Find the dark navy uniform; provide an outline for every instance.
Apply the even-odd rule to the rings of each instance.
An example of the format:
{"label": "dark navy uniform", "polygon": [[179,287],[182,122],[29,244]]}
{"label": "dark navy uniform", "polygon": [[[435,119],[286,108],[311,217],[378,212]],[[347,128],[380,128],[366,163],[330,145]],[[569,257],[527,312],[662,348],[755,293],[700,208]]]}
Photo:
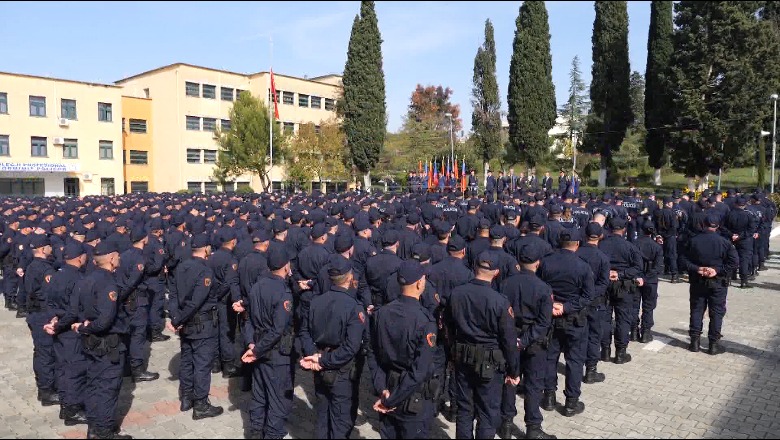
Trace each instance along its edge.
{"label": "dark navy uniform", "polygon": [[[588,322],[588,339],[586,359],[585,363],[586,369],[596,367],[601,355],[601,342],[605,333],[609,334],[611,330],[611,313],[608,311],[606,293],[609,283],[609,275],[610,265],[609,258],[596,246],[585,243],[580,246],[575,254],[588,263],[594,275],[594,296],[589,307]],[[592,230],[595,236],[602,228],[588,225],[585,230],[586,234]]]}
{"label": "dark navy uniform", "polygon": [[[635,295],[633,315],[633,327],[638,340],[643,343],[652,342],[651,330],[654,324],[653,312],[656,307],[658,298],[658,275],[663,265],[664,255],[663,249],[651,236],[655,233],[651,225],[644,225],[643,235],[635,243],[642,254],[643,260],[644,285],[639,287],[639,295]],[[641,299],[641,327],[638,325]]]}
{"label": "dark navy uniform", "polygon": [[677,248],[677,237],[679,229],[678,217],[675,211],[670,208],[665,207],[655,212],[655,225],[657,233],[663,238],[663,248],[664,262],[666,267],[665,272],[669,273],[673,279],[676,279],[678,272],[677,259],[678,261]]}
{"label": "dark navy uniform", "polygon": [[[33,355],[33,366],[39,399],[49,400],[56,391],[55,370],[55,355],[52,337],[45,333],[43,326],[49,322],[50,318],[47,312],[47,300],[44,287],[55,272],[50,261],[44,258],[35,257],[25,271],[24,280],[24,286],[27,293],[27,307],[28,315],[26,320],[32,336],[34,348]],[[45,235],[33,237],[31,245],[37,248],[50,245]]]}
{"label": "dark navy uniform", "polygon": [[145,282],[145,266],[143,248],[131,247],[120,255],[120,265],[115,274],[119,290],[120,314],[128,319],[128,338],[125,342],[128,349],[129,362],[133,375],[136,376],[145,371],[144,366],[147,360],[147,348],[148,304],[148,293]]}
{"label": "dark navy uniform", "polygon": [[[707,230],[693,237],[685,250],[681,255],[680,262],[683,268],[689,273],[690,281],[690,322],[689,333],[691,337],[691,351],[698,351],[700,336],[703,330],[703,318],[705,310],[709,310],[709,337],[711,354],[718,354],[719,350],[717,344],[721,337],[722,322],[726,312],[726,300],[731,273],[736,269],[739,263],[739,257],[734,245],[714,232]],[[697,272],[703,267],[715,268],[716,277],[704,277]],[[719,219],[716,214],[711,214],[707,216],[707,224],[712,227],[718,227]]]}
{"label": "dark navy uniform", "polygon": [[[211,255],[207,263],[211,269],[213,274],[211,295],[217,299],[217,309],[219,317],[219,327],[218,348],[215,352],[214,369],[220,361],[226,376],[232,375],[237,367],[235,366],[236,358],[235,343],[237,319],[231,305],[241,299],[238,270],[238,262],[228,248],[221,247]],[[220,231],[224,244],[226,238],[235,237],[231,231],[228,236],[224,236],[225,232]]]}
{"label": "dark navy uniform", "polygon": [[366,281],[370,289],[372,298],[372,303],[375,308],[379,308],[386,303],[385,299],[387,282],[391,274],[396,272],[402,261],[398,256],[388,249],[384,249],[376,255],[369,258],[366,265]]}
{"label": "dark navy uniform", "polygon": [[[455,435],[459,438],[493,438],[501,422],[500,411],[500,396],[505,376],[517,377],[519,373],[519,364],[516,342],[517,335],[511,306],[506,298],[491,288],[491,282],[474,279],[467,284],[454,288],[446,306],[446,321],[455,342],[454,355],[456,374],[456,396],[458,407]],[[498,258],[487,252],[480,259],[480,267],[490,270],[498,270]],[[472,432],[475,417],[477,421],[476,433]]]}
{"label": "dark navy uniform", "polygon": [[751,215],[745,208],[746,203],[745,199],[740,197],[735,203],[735,209],[729,212],[722,226],[722,234],[726,236],[729,240],[733,242],[739,256],[739,275],[742,287],[748,287],[748,278],[751,273],[750,267],[752,263],[752,258],[754,243],[754,234],[756,234],[758,229],[758,222],[755,216]]}
{"label": "dark navy uniform", "polygon": [[144,249],[145,273],[146,277],[145,282],[149,297],[149,326],[155,341],[161,341],[166,340],[170,337],[161,333],[165,325],[164,315],[165,295],[165,277],[164,266],[168,258],[162,239],[153,234],[149,234],[147,243]]}

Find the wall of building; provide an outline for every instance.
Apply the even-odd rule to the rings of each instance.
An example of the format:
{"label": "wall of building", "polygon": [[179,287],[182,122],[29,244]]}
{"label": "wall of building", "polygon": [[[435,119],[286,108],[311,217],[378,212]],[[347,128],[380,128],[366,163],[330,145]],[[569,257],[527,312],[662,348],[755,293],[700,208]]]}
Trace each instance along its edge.
{"label": "wall of building", "polygon": [[[78,195],[93,195],[101,193],[101,179],[113,179],[117,194],[122,192],[123,181],[121,118],[122,113],[121,88],[111,85],[104,85],[7,73],[0,73],[0,92],[7,95],[8,110],[6,114],[0,114],[0,135],[8,136],[9,144],[8,155],[0,157],[0,178],[16,178],[20,176],[27,178],[44,178],[47,195],[64,195],[64,178],[78,179]],[[63,99],[76,101],[76,112],[64,124],[60,124]],[[77,157],[64,157],[64,145],[54,142],[56,138],[77,140]],[[30,96],[45,98],[45,116],[31,116]],[[31,137],[46,138],[46,156],[32,156]],[[111,104],[112,121],[108,122],[98,120],[98,103]],[[100,158],[99,147],[100,141],[111,142],[113,158]],[[66,171],[48,172],[53,166]],[[27,164],[21,167],[15,167],[19,164]]]}
{"label": "wall of building", "polygon": [[[153,142],[152,99],[142,98],[122,96],[123,116],[123,141],[125,192],[131,192],[134,187],[133,183],[146,184],[149,191],[156,191],[152,164],[154,155]],[[147,164],[134,163],[140,162],[141,158],[138,154],[134,155],[130,152],[145,152],[147,156]],[[145,132],[141,133],[141,126],[136,122],[145,121]]]}

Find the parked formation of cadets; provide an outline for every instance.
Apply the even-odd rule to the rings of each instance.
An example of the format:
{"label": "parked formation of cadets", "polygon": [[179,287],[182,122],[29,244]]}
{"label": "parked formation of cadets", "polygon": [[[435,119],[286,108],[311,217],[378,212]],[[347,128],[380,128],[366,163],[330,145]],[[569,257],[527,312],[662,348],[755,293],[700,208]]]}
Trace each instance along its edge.
{"label": "parked formation of cadets", "polygon": [[[413,174],[409,194],[388,193],[217,195],[136,194],[114,197],[3,199],[1,252],[5,306],[26,320],[33,340],[32,363],[40,404],[58,406],[65,425],[88,424],[87,438],[129,438],[117,424],[116,409],[123,376],[139,382],[158,380],[160,374],[148,371],[148,343],[169,340],[163,329],[179,336],[181,359],[179,378],[180,409],[198,419],[220,416],[224,409],[209,402],[211,374],[221,371],[224,377],[243,377],[245,391],[252,391],[247,432],[250,438],[284,438],[296,379],[303,369],[314,374],[316,424],[315,437],[348,439],[355,425],[362,377],[372,385],[383,438],[426,438],[438,413],[456,424],[457,438],[509,438],[514,429],[517,394],[522,394],[526,438],[556,438],[543,430],[543,411],[557,410],[569,418],[587,410],[582,385],[610,380],[598,369],[598,362],[630,363],[629,343],[653,341],[653,312],[658,301],[659,278],[690,282],[690,351],[700,351],[704,312],[709,310],[708,353],[722,354],[721,333],[729,285],[738,277],[741,288],[749,288],[768,257],[770,231],[778,208],[761,192],[693,195],[676,193],[657,201],[652,193],[639,194],[633,190],[598,195],[577,192],[577,182],[560,173],[557,188],[548,172],[542,179],[511,172],[488,177],[486,192],[478,198],[475,173],[468,174],[466,192],[430,193]],[[566,362],[562,401],[558,403],[557,365],[562,354]]]}

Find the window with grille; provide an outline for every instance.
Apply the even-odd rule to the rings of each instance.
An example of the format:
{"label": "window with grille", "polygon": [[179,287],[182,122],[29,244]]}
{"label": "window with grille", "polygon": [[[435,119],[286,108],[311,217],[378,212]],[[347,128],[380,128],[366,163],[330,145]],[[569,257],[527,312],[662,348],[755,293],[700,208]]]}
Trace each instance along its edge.
{"label": "window with grille", "polygon": [[315,96],[311,96],[310,101],[311,101],[310,104],[311,108],[321,109],[321,97]]}
{"label": "window with grille", "polygon": [[294,103],[294,92],[283,92],[282,97],[283,95],[283,103],[289,105],[293,105]]}
{"label": "window with grille", "polygon": [[216,192],[218,191],[218,187],[216,182],[205,182],[204,187],[205,185],[205,192]]}
{"label": "window with grille", "polygon": [[203,191],[202,190],[202,183],[200,182],[189,182],[188,181],[187,186],[188,191],[197,192]]}
{"label": "window with grille", "polygon": [[204,163],[212,164],[217,162],[217,151],[215,150],[205,150],[203,151],[204,155]]}
{"label": "window with grille", "polygon": [[186,82],[185,85],[185,90],[186,96],[196,97],[200,97],[200,83]]}
{"label": "window with grille", "polygon": [[131,182],[130,186],[131,188],[131,192],[136,193],[144,193],[149,191],[149,187],[148,182]]}
{"label": "window with grille", "polygon": [[214,118],[203,118],[203,131],[210,131],[212,132],[216,131],[216,119]]}
{"label": "window with grille", "polygon": [[129,119],[129,128],[130,132],[135,133],[147,133],[147,121],[139,119]]}
{"label": "window with grille", "polygon": [[233,99],[234,89],[232,88],[225,87],[221,87],[220,91],[221,99],[224,101],[233,101]]}
{"label": "window with grille", "polygon": [[133,150],[129,150],[129,158],[130,164],[136,164],[143,165],[148,164],[148,151]]}
{"label": "window with grille", "polygon": [[186,129],[189,130],[196,131],[200,130],[200,117],[194,116],[186,116]]}
{"label": "window with grille", "polygon": [[216,97],[216,86],[214,85],[203,84],[202,87],[202,97],[204,98],[211,99],[215,99]]}
{"label": "window with grille", "polygon": [[325,98],[324,106],[326,111],[331,111],[335,110],[335,102],[334,100],[329,98]]}
{"label": "window with grille", "polygon": [[192,164],[196,164],[201,162],[201,150],[199,149],[187,149],[187,162]]}

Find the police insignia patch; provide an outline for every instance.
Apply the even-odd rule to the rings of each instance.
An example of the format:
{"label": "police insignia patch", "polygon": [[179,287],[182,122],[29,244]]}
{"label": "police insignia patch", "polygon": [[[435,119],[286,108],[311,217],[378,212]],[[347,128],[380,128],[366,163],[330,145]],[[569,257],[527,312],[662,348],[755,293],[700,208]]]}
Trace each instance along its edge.
{"label": "police insignia patch", "polygon": [[440,303],[440,297],[438,293],[435,293],[434,296],[434,300],[438,303]]}
{"label": "police insignia patch", "polygon": [[510,316],[510,317],[514,318],[515,317],[514,314],[513,309],[510,305],[508,308],[508,312]]}
{"label": "police insignia patch", "polygon": [[19,245],[19,250],[23,250],[24,248],[24,246],[23,245]]}
{"label": "police insignia patch", "polygon": [[163,255],[164,253],[164,249],[160,248],[158,251],[159,254]]}
{"label": "police insignia patch", "polygon": [[8,243],[12,243],[12,238],[9,237],[7,240]]}
{"label": "police insignia patch", "polygon": [[377,252],[375,251],[371,251],[371,255],[373,256],[377,255]]}
{"label": "police insignia patch", "polygon": [[50,283],[50,281],[52,277],[51,275],[46,275],[44,278],[46,283]]}
{"label": "police insignia patch", "polygon": [[117,293],[114,291],[112,291],[108,293],[108,297],[112,302],[116,302],[117,298]]}
{"label": "police insignia patch", "polygon": [[292,308],[291,302],[289,301],[284,301],[283,306],[284,308],[288,313],[291,312]]}
{"label": "police insignia patch", "polygon": [[144,265],[142,264],[138,264],[137,267],[138,271],[143,271],[144,267]]}
{"label": "police insignia patch", "polygon": [[426,340],[429,346],[432,348],[436,346],[436,335],[433,333],[428,333],[426,336]]}
{"label": "police insignia patch", "polygon": [[233,265],[231,266],[234,271],[237,270],[237,264],[233,263],[235,264],[231,264]]}
{"label": "police insignia patch", "polygon": [[359,312],[358,315],[359,320],[364,324],[365,322],[365,317],[363,313],[364,312]]}
{"label": "police insignia patch", "polygon": [[204,280],[204,284],[206,287],[210,287],[211,283],[211,279],[209,278],[205,278]]}

